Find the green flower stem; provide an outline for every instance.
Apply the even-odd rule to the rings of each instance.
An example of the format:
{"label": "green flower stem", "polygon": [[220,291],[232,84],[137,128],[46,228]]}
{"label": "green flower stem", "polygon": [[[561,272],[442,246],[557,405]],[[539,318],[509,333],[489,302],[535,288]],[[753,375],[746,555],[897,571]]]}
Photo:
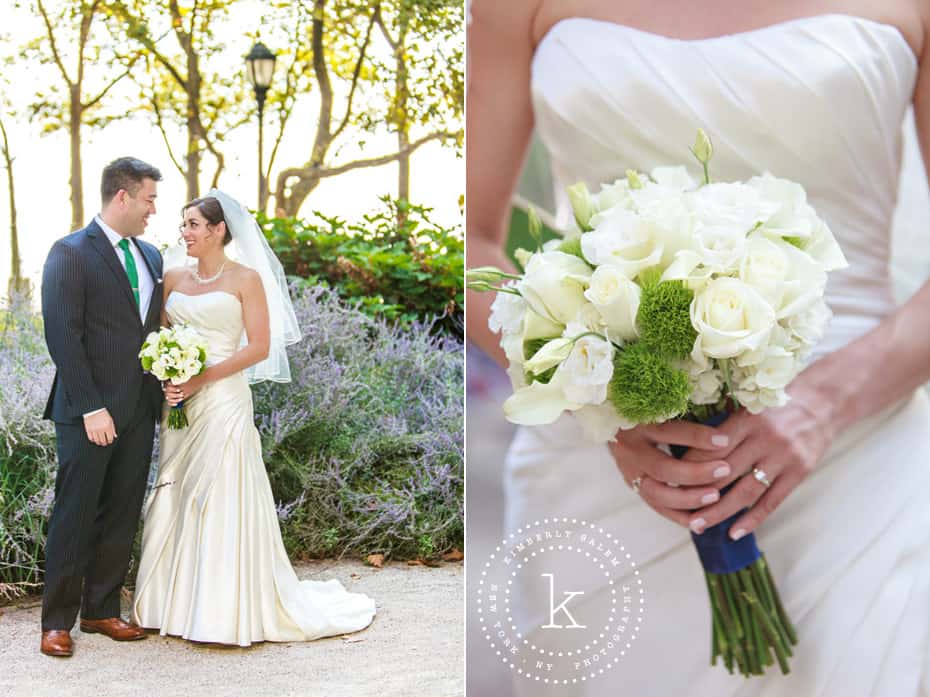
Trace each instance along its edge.
{"label": "green flower stem", "polygon": [[759,674],[761,670],[759,658],[756,654],[754,639],[755,625],[751,612],[745,603],[738,601],[742,598],[739,574],[726,574],[725,583],[729,586],[730,596],[733,600],[741,619],[741,623],[744,632],[742,646],[745,653],[749,674]]}
{"label": "green flower stem", "polygon": [[767,586],[766,578],[767,570],[762,564],[754,564],[751,568],[750,578],[756,591],[756,596],[760,601],[762,607],[766,614],[771,620],[783,644],[786,648],[788,657],[792,655],[791,644],[790,638],[783,623],[780,618],[773,598]]}
{"label": "green flower stem", "polygon": [[718,575],[714,574],[710,577],[715,589],[715,599],[723,620],[728,639],[729,652],[728,656],[729,660],[727,664],[728,669],[732,674],[732,661],[737,663],[741,673],[745,673],[745,657],[742,647],[742,634],[738,618],[734,616],[731,610],[732,606],[726,582],[726,575]]}
{"label": "green flower stem", "polygon": [[724,655],[725,659],[730,658],[730,653],[735,642],[735,632],[725,607],[725,598],[720,587],[720,581],[716,575],[709,572],[705,572],[705,576],[708,585],[711,602],[713,617],[714,620],[720,619],[720,633],[725,637],[723,645],[727,647],[727,651]]}
{"label": "green flower stem", "polygon": [[790,673],[789,658],[793,655],[791,646],[797,643],[797,637],[783,609],[767,564],[761,556],[756,562],[737,572],[726,574],[705,573],[712,614],[712,640],[711,665],[715,665],[718,655],[731,675],[737,670],[745,677],[764,674],[767,668],[777,662],[783,674]]}
{"label": "green flower stem", "polygon": [[[758,662],[759,674],[764,673],[764,667],[771,663],[771,655],[763,636],[763,632],[757,621],[752,621],[751,624],[755,651]],[[758,603],[758,596],[753,588],[752,575],[750,568],[744,568],[737,572],[739,581],[742,588],[743,593],[755,598]]]}
{"label": "green flower stem", "polygon": [[786,644],[789,646],[798,644],[797,636],[793,626],[783,607],[780,597],[766,561],[763,554],[756,563],[759,566],[761,582],[765,585],[767,594],[772,598],[772,604],[777,615],[778,625],[783,631],[787,638]]}
{"label": "green flower stem", "polygon": [[780,636],[771,621],[755,598],[746,596],[747,602],[753,613],[760,624],[770,644],[774,649],[782,673],[786,675],[790,673],[790,669],[787,660],[787,648],[782,644]]}

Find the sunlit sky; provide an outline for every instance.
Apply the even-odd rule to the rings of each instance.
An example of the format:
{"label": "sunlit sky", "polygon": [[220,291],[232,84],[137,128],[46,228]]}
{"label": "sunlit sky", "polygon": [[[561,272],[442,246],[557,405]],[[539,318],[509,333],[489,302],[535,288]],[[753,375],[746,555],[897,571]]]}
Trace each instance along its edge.
{"label": "sunlit sky", "polygon": [[[54,241],[70,231],[69,142],[66,131],[42,136],[39,125],[20,118],[12,122],[5,116],[13,157],[19,234],[23,272],[37,284],[47,252]],[[106,163],[119,156],[132,155],[158,166],[164,177],[158,188],[157,216],[151,217],[145,239],[158,245],[174,243],[186,190],[183,177],[171,162],[158,130],[141,117],[113,122],[102,130],[84,129],[82,152],[83,157],[85,216],[88,220],[99,210],[99,175]],[[449,226],[462,223],[458,199],[464,192],[464,161],[451,149],[432,142],[417,150],[411,160],[411,200],[434,208],[433,219]],[[314,209],[355,221],[380,205],[379,195],[396,193],[397,165],[393,164],[358,170],[324,180],[303,205],[301,214],[307,217]],[[220,179],[220,187],[253,208],[257,197],[257,120],[234,131],[223,145],[227,165]],[[280,147],[275,167],[300,166],[308,155],[315,122],[315,100],[309,95],[300,102]],[[260,22],[260,0],[239,5],[234,18],[222,31],[230,58],[230,70],[241,73],[244,91],[251,95],[240,56],[246,55],[252,43],[246,34]],[[0,173],[0,295],[5,295],[10,269],[10,225],[6,171]],[[61,79],[55,73],[30,63],[27,70],[10,73],[13,102],[22,110],[29,102],[35,79]],[[349,141],[332,161],[336,163],[391,152],[396,146],[395,137],[385,132],[376,136],[367,135],[364,152]],[[14,37],[29,36],[39,28],[34,17],[4,12],[4,31]],[[201,177],[202,193],[209,188],[213,160],[208,160]],[[267,162],[273,129],[266,127],[265,136]],[[0,53],[8,55],[13,45],[0,46]],[[181,145],[183,134],[179,129],[175,142]],[[269,187],[274,188],[274,173]]]}

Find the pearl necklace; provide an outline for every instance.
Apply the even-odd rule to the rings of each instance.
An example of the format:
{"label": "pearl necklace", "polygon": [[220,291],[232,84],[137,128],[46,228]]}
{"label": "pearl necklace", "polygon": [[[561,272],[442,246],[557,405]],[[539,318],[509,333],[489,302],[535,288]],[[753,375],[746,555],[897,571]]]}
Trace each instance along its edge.
{"label": "pearl necklace", "polygon": [[200,276],[198,272],[196,267],[192,268],[192,272],[194,280],[198,283],[203,285],[208,284],[218,279],[222,274],[224,270],[225,266],[225,260],[221,265],[221,266],[217,273],[213,276],[205,279]]}

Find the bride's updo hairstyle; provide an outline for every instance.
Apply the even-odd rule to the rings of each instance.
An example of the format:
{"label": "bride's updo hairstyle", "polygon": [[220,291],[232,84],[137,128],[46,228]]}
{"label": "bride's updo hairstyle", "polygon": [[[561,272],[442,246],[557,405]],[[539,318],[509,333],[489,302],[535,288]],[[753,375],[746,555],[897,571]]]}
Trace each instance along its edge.
{"label": "bride's updo hairstyle", "polygon": [[225,220],[221,204],[215,197],[204,197],[195,199],[183,206],[182,210],[182,214],[191,208],[196,207],[210,225],[216,225],[222,221],[225,226],[225,235],[223,241],[224,246],[228,245],[232,239],[228,224]]}

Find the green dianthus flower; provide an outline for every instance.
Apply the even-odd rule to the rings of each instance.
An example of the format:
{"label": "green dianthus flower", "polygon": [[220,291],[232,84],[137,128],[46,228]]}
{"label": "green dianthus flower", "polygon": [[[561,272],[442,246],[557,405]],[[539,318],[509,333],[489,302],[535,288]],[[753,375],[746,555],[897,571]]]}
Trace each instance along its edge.
{"label": "green dianthus flower", "polygon": [[614,362],[614,373],[608,388],[608,397],[620,415],[636,423],[652,423],[685,413],[688,409],[691,387],[689,377],[684,371],[674,368],[667,359],[657,353],[642,341],[628,344],[617,353]]}
{"label": "green dianthus flower", "polygon": [[642,292],[637,317],[637,325],[642,343],[658,354],[670,358],[683,359],[691,353],[697,334],[691,322],[690,307],[694,293],[680,281],[670,281],[658,282],[654,275],[641,274]]}

